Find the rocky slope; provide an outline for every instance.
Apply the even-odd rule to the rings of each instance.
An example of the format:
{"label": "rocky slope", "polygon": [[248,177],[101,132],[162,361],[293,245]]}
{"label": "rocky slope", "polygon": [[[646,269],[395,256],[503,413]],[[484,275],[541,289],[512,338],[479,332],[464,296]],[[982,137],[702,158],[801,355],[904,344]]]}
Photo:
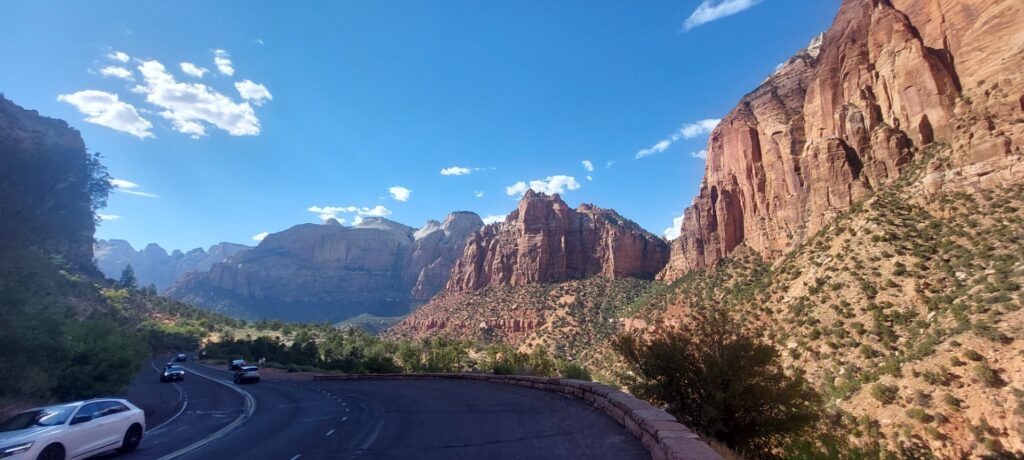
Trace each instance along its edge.
{"label": "rocky slope", "polygon": [[254,249],[237,254],[227,262],[214,264],[208,272],[188,274],[168,291],[168,295],[197,305],[245,318],[271,318],[298,321],[324,321],[339,322],[358,315],[392,316],[403,315],[438,292],[447,282],[449,273],[470,234],[476,232],[484,224],[475,213],[460,212],[449,215],[443,223],[431,222],[419,230],[386,219],[368,218],[355,227],[345,227],[332,220],[324,224],[303,224],[268,236]]}
{"label": "rocky slope", "polygon": [[857,202],[873,195],[879,187],[900,177],[902,168],[916,158],[923,147],[940,140],[954,146],[948,167],[930,179],[934,189],[951,186],[979,187],[1022,178],[1021,146],[1024,140],[1024,55],[1023,4],[1013,0],[895,0],[846,0],[820,44],[795,56],[725,117],[709,139],[706,171],[698,196],[685,212],[681,237],[673,242],[671,262],[661,276],[671,281],[692,269],[713,265],[743,243],[770,260],[776,260]]}
{"label": "rocky slope", "polygon": [[615,212],[587,204],[572,209],[557,195],[549,196],[529,190],[516,208],[502,223],[490,225],[473,235],[453,270],[447,287],[452,293],[473,291],[489,286],[522,286],[534,283],[549,283],[600,276],[612,279],[627,277],[650,279],[661,270],[667,260],[668,250],[666,243]]}
{"label": "rocky slope", "polygon": [[157,244],[150,244],[138,252],[125,240],[111,239],[113,240],[97,240],[94,247],[95,264],[107,278],[118,280],[126,265],[132,265],[139,286],[155,285],[159,293],[166,290],[185,274],[198,271],[207,271],[216,263],[222,262],[234,255],[251,247],[232,243],[221,243],[211,246],[208,250],[197,248],[184,253],[178,249],[169,254]]}

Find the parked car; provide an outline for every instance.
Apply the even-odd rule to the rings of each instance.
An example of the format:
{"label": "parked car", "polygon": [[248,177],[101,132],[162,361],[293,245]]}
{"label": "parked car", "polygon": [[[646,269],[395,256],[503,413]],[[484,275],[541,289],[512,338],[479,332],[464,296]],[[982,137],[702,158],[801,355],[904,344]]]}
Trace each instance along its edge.
{"label": "parked car", "polygon": [[161,382],[183,381],[185,377],[185,371],[182,367],[175,365],[169,364],[165,368],[161,374],[160,379]]}
{"label": "parked car", "polygon": [[47,460],[57,460],[85,458],[115,449],[123,454],[133,451],[139,446],[146,428],[144,411],[122,399],[94,399],[90,400],[36,408],[19,413],[0,423],[0,458],[16,460],[24,459]]}
{"label": "parked car", "polygon": [[234,371],[240,371],[242,367],[246,366],[246,362],[244,360],[238,359],[239,360],[234,360],[230,362],[229,366],[229,370]]}
{"label": "parked car", "polygon": [[187,355],[184,353],[180,353],[175,357],[174,361],[177,362],[183,362],[187,361]]}
{"label": "parked car", "polygon": [[234,375],[234,383],[238,384],[249,383],[258,383],[260,380],[259,367],[250,365],[241,367]]}

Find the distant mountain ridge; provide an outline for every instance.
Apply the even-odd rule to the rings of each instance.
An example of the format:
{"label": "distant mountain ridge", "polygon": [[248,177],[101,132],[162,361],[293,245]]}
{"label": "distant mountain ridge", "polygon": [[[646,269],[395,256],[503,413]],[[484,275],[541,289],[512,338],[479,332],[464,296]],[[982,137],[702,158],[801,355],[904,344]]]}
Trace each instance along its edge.
{"label": "distant mountain ridge", "polygon": [[225,242],[213,245],[208,249],[196,248],[186,252],[175,250],[170,253],[154,242],[137,252],[128,241],[117,239],[97,240],[93,249],[96,265],[107,278],[118,279],[126,266],[130,264],[132,266],[140,286],[155,285],[159,293],[170,287],[186,273],[207,271],[216,263],[221,262],[238,253],[250,249],[250,246]]}
{"label": "distant mountain ridge", "polygon": [[322,321],[339,322],[361,314],[380,316],[398,316],[406,314],[444,288],[454,263],[462,254],[466,239],[484,225],[479,216],[470,212],[454,212],[444,222],[430,221],[420,230],[383,218],[368,218],[353,227],[343,226],[333,219],[321,224],[301,224],[268,236],[254,249],[240,253],[223,263],[215,263],[209,271],[188,274],[166,292],[172,297],[200,306],[240,317],[253,319],[270,318],[298,321]]}

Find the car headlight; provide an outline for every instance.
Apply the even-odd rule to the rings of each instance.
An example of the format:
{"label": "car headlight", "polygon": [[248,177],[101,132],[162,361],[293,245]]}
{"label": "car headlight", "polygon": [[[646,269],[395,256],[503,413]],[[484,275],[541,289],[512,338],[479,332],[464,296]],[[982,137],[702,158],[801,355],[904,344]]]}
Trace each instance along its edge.
{"label": "car headlight", "polygon": [[10,457],[22,453],[27,452],[33,445],[35,441],[30,441],[22,443],[5,447],[0,449],[0,458]]}

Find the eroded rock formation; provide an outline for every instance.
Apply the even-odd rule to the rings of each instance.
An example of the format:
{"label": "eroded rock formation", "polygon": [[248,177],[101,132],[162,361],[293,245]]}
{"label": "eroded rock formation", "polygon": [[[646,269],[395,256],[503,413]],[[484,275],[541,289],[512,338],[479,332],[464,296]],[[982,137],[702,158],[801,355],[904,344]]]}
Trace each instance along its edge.
{"label": "eroded rock formation", "polygon": [[363,313],[380,316],[403,315],[441,290],[468,237],[484,225],[478,215],[459,211],[452,214],[442,223],[430,222],[419,230],[381,218],[367,218],[354,227],[345,227],[332,220],[322,224],[303,224],[268,236],[254,249],[238,254],[224,263],[215,264],[208,272],[188,274],[168,291],[170,296],[201,306],[249,318],[275,318],[299,321],[341,321]]}
{"label": "eroded rock formation", "polygon": [[1024,3],[1014,0],[845,0],[832,26],[817,43],[795,56],[728,114],[710,136],[706,171],[697,197],[686,211],[680,237],[672,242],[672,259],[660,276],[671,280],[693,269],[713,265],[743,243],[771,260],[788,251],[853,204],[872,195],[879,185],[898,179],[902,169],[938,141],[952,146],[948,167],[929,180],[936,187],[953,182],[970,187],[973,182],[1019,180],[1024,175],[1020,149],[1024,139],[1024,51]]}
{"label": "eroded rock formation", "polygon": [[558,195],[549,196],[531,191],[526,193],[515,210],[501,223],[486,226],[470,238],[460,259],[456,262],[447,287],[452,292],[474,291],[489,286],[521,286],[533,283],[549,283],[600,276],[612,279],[626,277],[651,279],[661,270],[668,258],[668,246],[664,241],[613,211],[586,204],[572,210]]}
{"label": "eroded rock formation", "polygon": [[186,252],[175,250],[169,253],[157,244],[149,244],[144,249],[137,251],[125,240],[113,239],[109,240],[97,240],[94,249],[96,265],[107,278],[118,280],[126,265],[132,265],[140,287],[154,284],[159,293],[164,291],[187,273],[209,270],[214,264],[225,261],[236,253],[249,249],[249,246],[231,243],[220,243],[212,246],[208,249],[196,248]]}

